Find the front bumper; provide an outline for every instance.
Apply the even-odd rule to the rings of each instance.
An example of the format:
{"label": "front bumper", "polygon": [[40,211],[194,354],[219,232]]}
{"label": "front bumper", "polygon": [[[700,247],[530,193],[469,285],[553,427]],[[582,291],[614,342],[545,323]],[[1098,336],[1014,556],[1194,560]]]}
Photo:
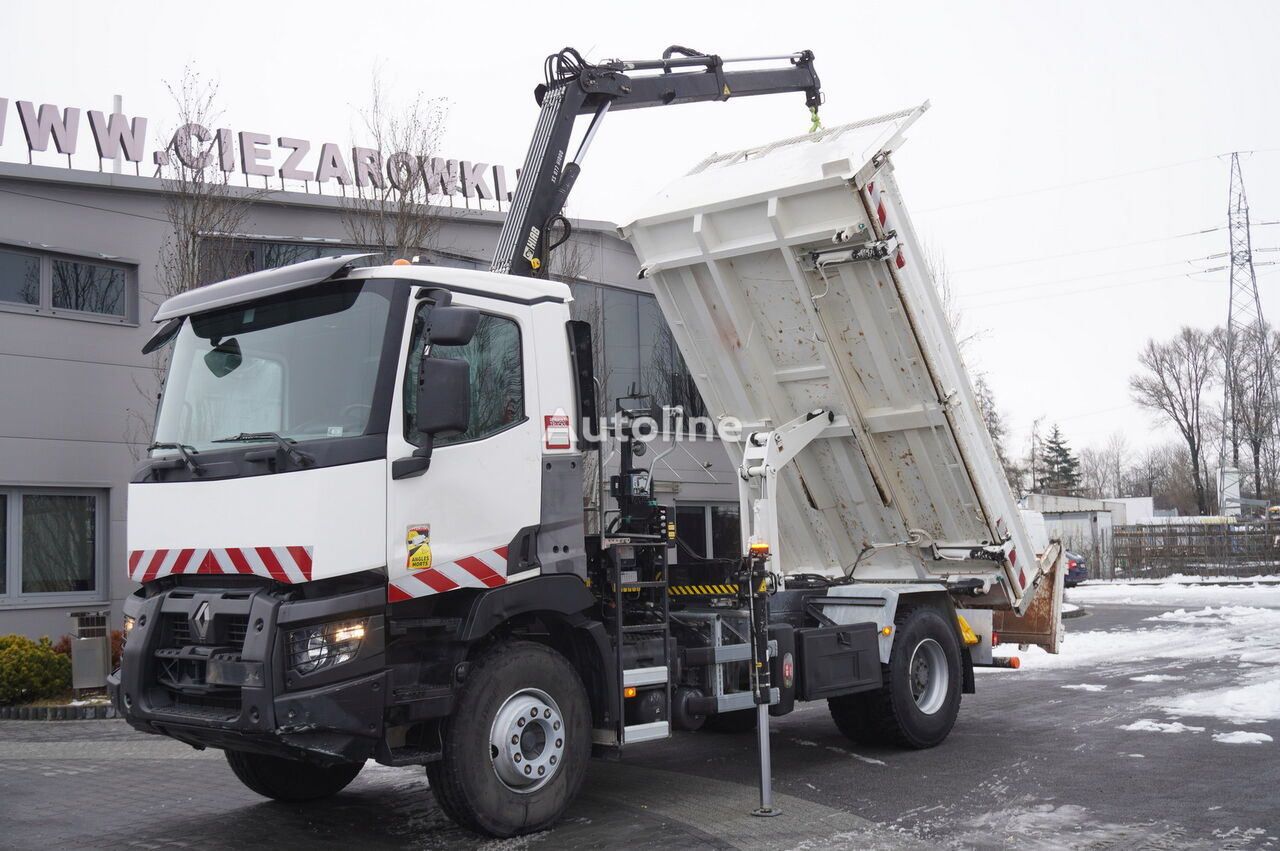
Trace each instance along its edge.
{"label": "front bumper", "polygon": [[[260,584],[228,585],[173,587],[149,597],[134,596],[125,601],[125,614],[135,621],[125,646],[121,667],[109,677],[108,686],[117,711],[136,729],[169,736],[196,746],[250,751],[326,763],[363,760],[372,756],[382,732],[388,692],[385,659],[385,586],[306,600],[288,600],[289,593]],[[290,668],[285,636],[294,628],[359,618],[367,625],[359,650],[351,660],[304,675]]]}

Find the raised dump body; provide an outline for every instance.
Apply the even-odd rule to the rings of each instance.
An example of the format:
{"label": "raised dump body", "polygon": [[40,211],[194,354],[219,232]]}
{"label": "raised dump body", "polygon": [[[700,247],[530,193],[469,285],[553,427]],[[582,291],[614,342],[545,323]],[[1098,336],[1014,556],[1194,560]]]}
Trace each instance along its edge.
{"label": "raised dump body", "polygon": [[[974,585],[975,605],[1023,612],[1051,558],[1039,564],[991,443],[922,251],[901,200],[889,157],[924,106],[743,151],[711,157],[649,201],[622,233],[633,244],[711,415],[740,419],[745,433],[771,430],[821,408],[834,416],[829,426],[783,470],[779,480],[777,568],[786,574],[819,572],[886,584],[934,579],[951,587]],[[745,443],[726,444],[740,462]]]}

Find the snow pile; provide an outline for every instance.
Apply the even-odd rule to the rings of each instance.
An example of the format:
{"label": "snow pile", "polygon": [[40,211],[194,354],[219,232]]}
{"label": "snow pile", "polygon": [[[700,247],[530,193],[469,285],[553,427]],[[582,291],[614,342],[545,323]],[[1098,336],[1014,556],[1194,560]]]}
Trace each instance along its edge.
{"label": "snow pile", "polygon": [[[1176,717],[1215,717],[1238,724],[1248,724],[1280,719],[1280,679],[1270,679],[1237,687],[1186,694],[1163,703],[1161,708],[1167,713]],[[1265,671],[1269,678],[1274,676],[1274,671]]]}
{"label": "snow pile", "polygon": [[1153,683],[1181,681],[1186,678],[1182,676],[1159,674],[1149,674],[1138,676],[1130,677],[1131,680],[1136,682]]}
{"label": "snow pile", "polygon": [[1264,743],[1274,741],[1270,735],[1263,733],[1240,731],[1234,731],[1227,733],[1218,733],[1213,735],[1213,739],[1219,742],[1231,744],[1243,744]]}
{"label": "snow pile", "polygon": [[1127,725],[1118,726],[1118,729],[1129,731],[1140,731],[1169,733],[1192,732],[1203,732],[1205,727],[1185,725],[1180,722],[1161,722],[1151,719],[1142,719]]}
{"label": "snow pile", "polygon": [[1078,604],[1161,605],[1191,607],[1234,605],[1280,608],[1280,582],[1265,582],[1235,583],[1230,585],[1186,584],[1165,582],[1157,585],[1089,584],[1078,586],[1066,592],[1068,599]]}
{"label": "snow pile", "polygon": [[1023,652],[1011,644],[996,647],[997,654],[1021,657],[1023,671],[1055,670],[1082,667],[1105,671],[1112,668],[1118,673],[1131,669],[1135,661],[1175,660],[1181,661],[1234,659],[1270,665],[1280,664],[1280,609],[1233,606],[1188,611],[1182,610],[1163,613],[1147,620],[1159,625],[1155,629],[1134,631],[1069,631],[1064,635],[1060,655],[1053,656],[1034,646]]}
{"label": "snow pile", "polygon": [[1106,689],[1106,685],[1100,684],[1078,684],[1074,685],[1064,685],[1061,687],[1065,689],[1078,690],[1092,692],[1098,692]]}

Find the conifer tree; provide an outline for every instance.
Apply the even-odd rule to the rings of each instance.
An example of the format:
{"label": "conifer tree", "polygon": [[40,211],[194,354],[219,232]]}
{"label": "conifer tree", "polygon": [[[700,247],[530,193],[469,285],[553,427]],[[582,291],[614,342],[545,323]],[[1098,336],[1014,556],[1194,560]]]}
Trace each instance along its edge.
{"label": "conifer tree", "polygon": [[1056,423],[1041,449],[1040,460],[1043,472],[1041,491],[1048,494],[1061,495],[1073,495],[1080,484],[1080,462],[1070,448]]}

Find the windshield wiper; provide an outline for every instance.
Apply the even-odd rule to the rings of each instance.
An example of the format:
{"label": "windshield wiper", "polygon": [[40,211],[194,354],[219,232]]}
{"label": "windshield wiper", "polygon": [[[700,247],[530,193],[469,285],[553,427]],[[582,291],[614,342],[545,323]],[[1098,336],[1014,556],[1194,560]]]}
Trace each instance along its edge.
{"label": "windshield wiper", "polygon": [[305,467],[315,463],[315,457],[302,451],[295,446],[296,441],[286,438],[275,432],[268,432],[242,433],[235,436],[210,441],[214,443],[261,441],[274,441],[284,451],[286,455],[300,465]]}
{"label": "windshield wiper", "polygon": [[191,447],[189,455],[188,448],[182,444],[173,442],[155,442],[148,447],[148,452],[159,449],[172,449],[177,451],[181,457],[182,461],[193,475],[200,476],[206,471],[190,456],[199,452]]}

